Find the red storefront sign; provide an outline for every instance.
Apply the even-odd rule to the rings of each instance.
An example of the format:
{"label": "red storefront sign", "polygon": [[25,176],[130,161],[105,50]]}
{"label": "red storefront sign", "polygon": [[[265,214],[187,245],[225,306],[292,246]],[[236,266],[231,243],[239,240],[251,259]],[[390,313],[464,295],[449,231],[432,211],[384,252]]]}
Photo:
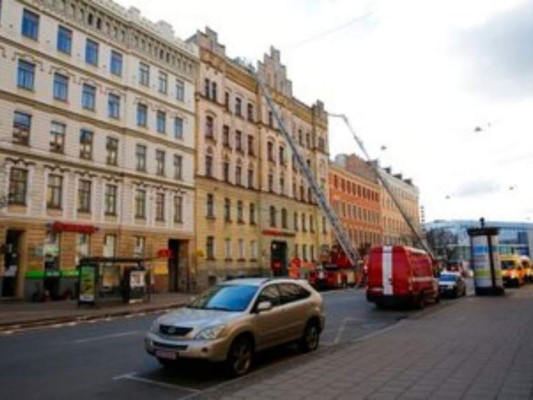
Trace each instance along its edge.
{"label": "red storefront sign", "polygon": [[65,223],[57,221],[47,225],[48,229],[54,232],[71,232],[87,234],[92,234],[96,232],[99,228],[95,226],[91,225],[78,224],[70,223]]}
{"label": "red storefront sign", "polygon": [[157,258],[170,258],[172,253],[170,249],[166,248],[162,248],[157,251]]}
{"label": "red storefront sign", "polygon": [[281,237],[295,237],[295,234],[293,233],[279,231],[273,230],[263,230],[262,233],[263,235]]}

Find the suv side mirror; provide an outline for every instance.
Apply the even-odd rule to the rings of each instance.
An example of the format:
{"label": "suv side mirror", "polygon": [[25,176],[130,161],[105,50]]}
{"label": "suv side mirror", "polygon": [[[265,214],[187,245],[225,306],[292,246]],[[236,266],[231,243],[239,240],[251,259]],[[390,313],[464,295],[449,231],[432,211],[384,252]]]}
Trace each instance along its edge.
{"label": "suv side mirror", "polygon": [[272,303],[269,301],[262,301],[257,305],[256,310],[257,313],[268,311],[272,309],[273,307]]}

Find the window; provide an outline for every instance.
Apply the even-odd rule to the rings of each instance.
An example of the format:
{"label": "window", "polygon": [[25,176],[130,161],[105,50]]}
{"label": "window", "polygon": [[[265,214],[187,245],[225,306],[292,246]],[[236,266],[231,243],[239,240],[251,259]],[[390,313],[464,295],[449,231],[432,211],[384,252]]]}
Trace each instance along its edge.
{"label": "window", "polygon": [[147,64],[141,63],[139,65],[139,83],[144,86],[149,86],[150,67]]}
{"label": "window", "polygon": [[174,120],[174,137],[177,139],[182,139],[183,137],[183,127],[184,123],[183,119],[179,117],[175,117]]}
{"label": "window", "polygon": [[162,111],[158,110],[157,112],[157,116],[156,120],[157,124],[157,132],[165,134],[166,132],[166,113]]}
{"label": "window", "polygon": [[39,29],[39,15],[28,10],[24,8],[23,12],[22,27],[22,35],[28,38],[36,40],[38,39]]}
{"label": "window", "polygon": [[14,116],[13,127],[13,143],[24,145],[29,145],[30,134],[31,128],[31,115],[26,113],[20,112],[15,112]]}
{"label": "window", "polygon": [[174,155],[174,179],[178,180],[182,180],[182,173],[183,157],[180,155]]}
{"label": "window", "polygon": [[123,57],[122,54],[112,50],[111,52],[111,56],[110,69],[111,73],[117,76],[122,76],[123,61]]}
{"label": "window", "polygon": [[243,213],[243,203],[240,199],[237,203],[237,222],[242,223],[244,222]]}
{"label": "window", "polygon": [[156,174],[159,176],[165,176],[165,152],[162,150],[156,150]]}
{"label": "window", "polygon": [[205,159],[205,175],[208,177],[213,177],[213,157],[208,155]]}
{"label": "window", "polygon": [[76,246],[76,252],[75,263],[78,264],[81,258],[86,257],[90,255],[90,235],[85,233],[81,233],[77,235]]}
{"label": "window", "polygon": [[248,121],[253,122],[254,120],[254,109],[253,104],[249,103],[248,102],[247,109],[247,117]]}
{"label": "window", "polygon": [[287,210],[284,208],[283,207],[281,214],[281,226],[283,229],[287,229],[288,228],[287,219]]}
{"label": "window", "polygon": [[217,100],[217,84],[214,82],[212,82],[211,87],[211,99],[216,102]]}
{"label": "window", "polygon": [[225,258],[227,259],[231,259],[232,256],[232,252],[231,239],[225,239]]}
{"label": "window", "polygon": [[279,181],[279,193],[284,195],[285,193],[285,181],[283,176],[280,176]]}
{"label": "window", "polygon": [[223,162],[223,179],[225,182],[229,182],[229,171],[230,165],[229,167],[229,162]]}
{"label": "window", "polygon": [[69,79],[68,77],[58,73],[54,73],[53,96],[55,100],[67,101],[68,97],[68,87]]}
{"label": "window", "polygon": [[142,257],[144,255],[145,249],[146,238],[142,236],[135,236],[134,239],[134,256],[138,257]]}
{"label": "window", "polygon": [[302,213],[301,217],[301,221],[302,231],[305,232],[307,231],[306,224],[306,218],[305,214]]}
{"label": "window", "polygon": [[253,136],[249,135],[248,136],[248,155],[254,156],[254,140]]}
{"label": "window", "polygon": [[159,92],[163,94],[167,94],[168,88],[168,78],[167,74],[163,72],[159,72]]}
{"label": "window", "polygon": [[165,194],[163,193],[156,193],[156,220],[159,221],[164,221],[165,219]]}
{"label": "window", "polygon": [[210,95],[210,80],[206,78],[205,80],[204,78],[204,96],[209,99]]}
{"label": "window", "polygon": [[10,170],[9,191],[9,196],[8,198],[9,204],[24,205],[26,204],[26,197],[28,182],[28,171],[24,169],[17,168],[13,168]]}
{"label": "window", "polygon": [[85,109],[94,111],[95,109],[95,103],[96,89],[94,86],[87,84],[83,84],[82,95],[82,107]]}
{"label": "window", "polygon": [[302,246],[302,257],[304,261],[307,261],[308,257],[307,259],[307,246],[308,245],[304,244]]}
{"label": "window", "polygon": [[214,218],[214,196],[213,194],[209,194],[207,195],[206,210],[206,216],[212,218]]}
{"label": "window", "polygon": [[274,178],[272,173],[269,173],[268,178],[268,190],[271,192],[275,191],[274,190]]}
{"label": "window", "polygon": [[90,160],[92,159],[93,147],[93,132],[85,129],[80,130],[80,158]]}
{"label": "window", "polygon": [[253,239],[250,243],[250,255],[251,259],[256,259],[257,257],[257,242],[254,240]]}
{"label": "window", "polygon": [[254,186],[254,173],[253,169],[249,169],[248,172],[248,186],[249,188],[253,188]]}
{"label": "window", "polygon": [[230,94],[229,92],[225,92],[225,107],[226,111],[230,112]]}
{"label": "window", "polygon": [[57,42],[57,50],[63,53],[71,55],[72,41],[72,31],[64,27],[60,26],[58,27]]}
{"label": "window", "polygon": [[118,139],[110,137],[107,137],[106,143],[106,147],[107,155],[106,161],[108,165],[117,165],[118,163]]}
{"label": "window", "polygon": [[274,147],[272,142],[268,142],[267,145],[267,154],[268,160],[274,162],[274,156],[273,151],[274,153]]}
{"label": "window", "polygon": [[205,137],[212,139],[214,139],[214,122],[213,117],[209,116],[206,116],[205,123]]}
{"label": "window", "polygon": [[270,220],[270,227],[276,227],[276,210],[274,206],[270,206],[270,210],[269,214]]}
{"label": "window", "polygon": [[279,161],[281,165],[285,165],[285,151],[284,147],[280,146],[279,149]]}
{"label": "window", "polygon": [[86,41],[86,45],[85,58],[86,63],[96,66],[98,65],[98,58],[99,44],[91,39],[87,39]]}
{"label": "window", "polygon": [[116,185],[106,184],[105,187],[105,199],[104,210],[106,215],[113,215],[113,216],[117,214],[117,187]]}
{"label": "window", "polygon": [[63,177],[60,175],[51,174],[48,176],[47,199],[47,208],[54,209],[60,209],[62,204],[62,189]]}
{"label": "window", "polygon": [[322,233],[324,234],[328,233],[327,232],[326,218],[322,217]]}
{"label": "window", "polygon": [[310,231],[314,233],[315,229],[314,224],[314,220],[312,215],[309,215],[309,225]]}
{"label": "window", "polygon": [[50,135],[50,151],[56,153],[63,153],[64,151],[65,136],[66,130],[66,125],[58,122],[52,122],[51,126]]}
{"label": "window", "polygon": [[238,258],[239,260],[243,260],[245,256],[245,251],[244,240],[240,239],[238,241]]}
{"label": "window", "polygon": [[137,106],[137,125],[141,127],[146,127],[147,125],[147,106],[144,104],[138,103]]}
{"label": "window", "polygon": [[256,221],[255,203],[250,203],[249,208],[249,222],[251,225],[255,225]]}
{"label": "window", "polygon": [[212,236],[208,236],[206,239],[206,258],[209,260],[213,260],[215,255],[215,244],[214,237]]}
{"label": "window", "polygon": [[118,119],[120,116],[120,98],[118,95],[110,93],[108,97],[108,116],[111,118]]}
{"label": "window", "polygon": [[242,184],[242,167],[240,166],[236,166],[235,171],[235,184],[241,186]]}
{"label": "window", "polygon": [[146,146],[141,144],[137,144],[136,147],[136,170],[140,172],[146,172],[146,156],[147,150]]}
{"label": "window", "polygon": [[232,148],[230,147],[229,132],[229,126],[225,125],[223,127],[223,146],[225,147]]}
{"label": "window", "polygon": [[135,200],[135,218],[141,219],[145,219],[146,215],[146,191],[144,190],[138,189],[137,191],[136,189]]}
{"label": "window", "polygon": [[[279,285],[281,297],[281,303],[286,304],[307,298],[311,295],[307,290],[300,286],[296,284],[290,283],[283,283]],[[305,244],[304,247],[305,249]]]}
{"label": "window", "polygon": [[296,211],[293,216],[293,220],[294,230],[297,231],[298,231],[299,227],[298,229],[298,215]]}
{"label": "window", "polygon": [[18,65],[17,83],[18,87],[29,90],[33,90],[34,86],[35,76],[35,65],[29,62],[23,60],[19,60]]}
{"label": "window", "polygon": [[224,203],[224,221],[227,222],[231,222],[231,200],[227,198],[225,198]]}
{"label": "window", "polygon": [[235,114],[240,117],[242,116],[242,102],[240,98],[238,97],[236,97],[235,100]]}
{"label": "window", "polygon": [[181,196],[174,196],[174,222],[177,223],[182,223],[183,221],[183,197]]}
{"label": "window", "polygon": [[78,212],[90,213],[91,209],[91,180],[80,180],[78,190]]}
{"label": "window", "polygon": [[185,86],[183,81],[177,81],[176,84],[176,99],[183,102],[185,97]]}
{"label": "window", "polygon": [[238,130],[236,130],[235,135],[235,144],[236,150],[242,152],[242,132]]}
{"label": "window", "polygon": [[105,257],[114,257],[116,256],[117,246],[117,236],[112,234],[108,234],[104,236],[103,253],[104,258]]}

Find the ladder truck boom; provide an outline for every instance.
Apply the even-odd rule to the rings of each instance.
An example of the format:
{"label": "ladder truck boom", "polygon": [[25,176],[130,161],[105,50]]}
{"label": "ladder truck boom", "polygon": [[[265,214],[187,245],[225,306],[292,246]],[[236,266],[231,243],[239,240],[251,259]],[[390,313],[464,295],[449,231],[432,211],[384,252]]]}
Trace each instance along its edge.
{"label": "ladder truck boom", "polygon": [[294,139],[286,129],[282,119],[268,91],[259,74],[256,74],[256,79],[269,108],[277,122],[282,133],[289,144],[293,154],[301,171],[305,177],[310,188],[317,201],[318,205],[330,224],[337,240],[346,255],[349,259],[353,266],[357,266],[357,261],[358,257],[357,252],[350,238],[338,217],[330,205],[328,200],[324,194],[324,192],[313,176],[312,172],[307,164],[298,147]]}
{"label": "ladder truck boom", "polygon": [[377,177],[393,201],[400,213],[419,243],[428,254],[435,260],[435,257],[429,246],[426,242],[420,235],[414,226],[411,220],[400,202],[395,195],[387,181],[383,176],[383,172],[381,170],[371,159],[361,139],[360,139],[351,125],[346,115],[342,114],[338,114],[328,113],[329,116],[341,118],[347,126],[353,137],[363,153],[366,159],[372,168]]}

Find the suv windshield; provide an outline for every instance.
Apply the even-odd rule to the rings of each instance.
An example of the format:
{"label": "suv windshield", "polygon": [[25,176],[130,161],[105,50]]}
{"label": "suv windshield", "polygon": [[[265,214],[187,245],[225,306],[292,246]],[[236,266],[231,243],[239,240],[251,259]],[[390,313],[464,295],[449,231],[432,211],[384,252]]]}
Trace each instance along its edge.
{"label": "suv windshield", "polygon": [[241,311],[245,310],[256,293],[258,289],[258,286],[246,285],[218,285],[209,289],[194,299],[187,307],[190,308],[229,311]]}

